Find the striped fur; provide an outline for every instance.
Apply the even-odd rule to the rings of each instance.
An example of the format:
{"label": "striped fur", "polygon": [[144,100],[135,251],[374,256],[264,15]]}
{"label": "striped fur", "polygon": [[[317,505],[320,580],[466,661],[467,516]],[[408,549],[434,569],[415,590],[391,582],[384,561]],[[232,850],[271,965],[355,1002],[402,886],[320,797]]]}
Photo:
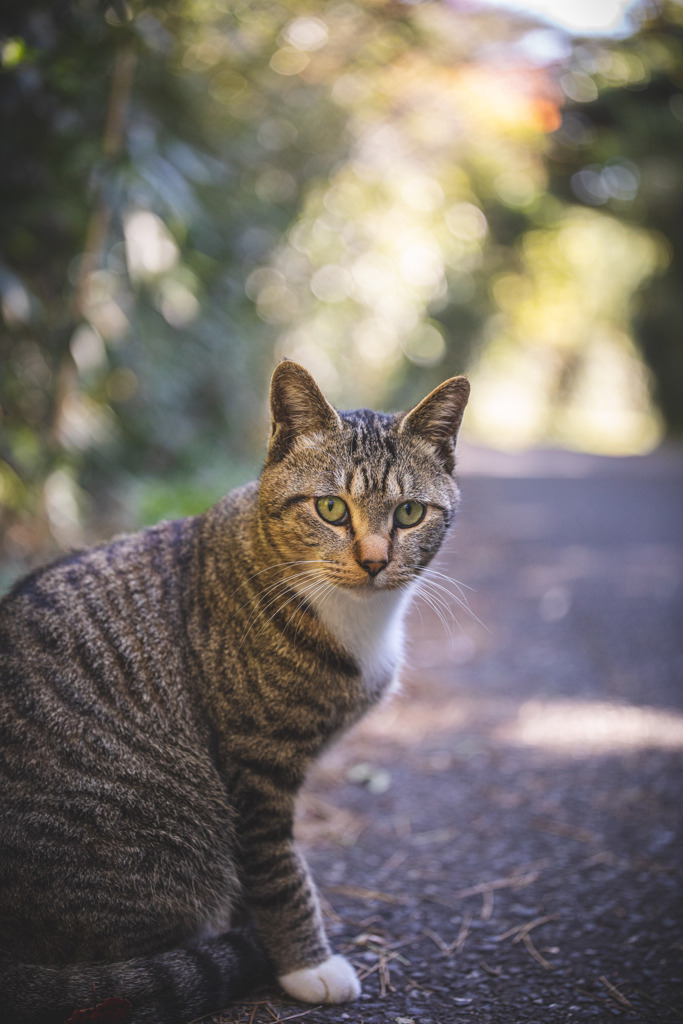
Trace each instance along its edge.
{"label": "striped fur", "polygon": [[[332,738],[357,720],[392,685],[401,657],[401,622],[410,585],[441,544],[458,502],[453,475],[453,445],[468,393],[464,377],[449,380],[408,415],[333,411],[303,367],[285,361],[276,369],[271,390],[274,429],[261,479],[230,494],[203,516],[168,523],[62,559],[22,580],[0,605],[0,1000],[11,1024],[62,1021],[74,1010],[111,996],[131,999],[133,1024],[181,1022],[222,1005],[273,970],[296,997],[336,1001],[357,994],[357,983],[340,957],[331,958],[313,882],[292,837],[293,802],[311,761]],[[316,496],[340,495],[351,512],[346,525],[330,525],[315,511]],[[428,506],[423,522],[409,530],[396,528],[392,510],[410,498]],[[363,555],[382,549],[388,564],[374,577],[362,566]],[[253,922],[244,930],[228,930],[246,909]],[[313,984],[308,977],[317,964],[326,978]]]}

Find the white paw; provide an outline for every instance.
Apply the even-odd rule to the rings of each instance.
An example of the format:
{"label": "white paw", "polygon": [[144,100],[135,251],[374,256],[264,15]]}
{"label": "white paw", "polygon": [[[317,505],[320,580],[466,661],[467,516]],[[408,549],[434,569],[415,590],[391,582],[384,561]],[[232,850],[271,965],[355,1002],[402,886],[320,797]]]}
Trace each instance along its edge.
{"label": "white paw", "polygon": [[314,967],[299,969],[278,977],[279,982],[288,994],[301,1001],[312,1003],[341,1003],[355,999],[360,995],[361,986],[353,968],[343,956],[334,955]]}

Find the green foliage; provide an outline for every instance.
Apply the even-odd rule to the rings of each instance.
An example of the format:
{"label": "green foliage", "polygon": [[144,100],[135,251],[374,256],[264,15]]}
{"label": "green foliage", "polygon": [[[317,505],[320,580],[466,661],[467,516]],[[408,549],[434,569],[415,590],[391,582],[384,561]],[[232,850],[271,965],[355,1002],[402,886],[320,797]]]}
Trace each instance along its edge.
{"label": "green foliage", "polygon": [[683,6],[674,0],[649,6],[639,32],[629,40],[584,42],[577,50],[563,80],[569,99],[562,129],[557,134],[550,154],[551,186],[565,201],[577,200],[587,206],[605,210],[624,221],[647,226],[661,238],[661,273],[641,292],[635,314],[636,337],[654,375],[657,397],[670,432],[683,435],[683,308],[679,299],[683,291],[683,90]]}
{"label": "green foliage", "polygon": [[[71,545],[98,531],[199,510],[260,460],[267,428],[266,385],[276,359],[286,355],[308,364],[335,402],[404,408],[450,372],[482,373],[471,416],[482,437],[515,432],[498,422],[500,379],[512,358],[547,404],[572,403],[572,369],[593,350],[585,318],[557,330],[558,311],[571,305],[585,269],[559,255],[576,203],[592,204],[576,190],[577,174],[598,164],[617,190],[633,164],[645,183],[648,148],[677,160],[666,116],[632,119],[662,78],[675,100],[676,4],[630,40],[576,46],[561,69],[566,93],[577,95],[561,126],[553,75],[523,56],[534,23],[482,10],[455,11],[439,3],[382,5],[366,0],[203,0],[29,3],[9,2],[0,38],[0,360],[0,520],[7,554],[21,560],[50,545]],[[669,222],[676,187],[650,201],[642,187],[605,201],[613,219],[655,227],[678,252],[680,240]],[[625,293],[656,271],[657,258],[636,266],[631,257],[646,237],[625,233],[628,252],[601,317],[626,338]],[[640,332],[653,368],[668,381],[678,335],[666,342],[661,317]],[[521,440],[593,438],[570,418],[539,415]],[[641,323],[671,302],[674,261],[642,302]],[[625,343],[610,348],[622,368],[638,361]],[[637,393],[634,430],[647,415],[647,388]],[[591,236],[600,248],[614,237],[602,220]],[[674,424],[673,404],[660,380],[662,404]]]}

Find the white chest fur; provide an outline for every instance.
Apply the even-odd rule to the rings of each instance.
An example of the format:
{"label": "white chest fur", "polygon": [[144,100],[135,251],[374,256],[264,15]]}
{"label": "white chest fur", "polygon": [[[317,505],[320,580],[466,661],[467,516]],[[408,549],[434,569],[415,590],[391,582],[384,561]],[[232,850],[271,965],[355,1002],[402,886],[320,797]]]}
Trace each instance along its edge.
{"label": "white chest fur", "polygon": [[403,618],[412,596],[409,588],[401,590],[383,591],[360,597],[351,591],[336,589],[319,600],[312,602],[322,622],[359,665],[366,689],[370,694],[381,690],[394,689],[397,685],[397,674],[403,658],[404,642]]}

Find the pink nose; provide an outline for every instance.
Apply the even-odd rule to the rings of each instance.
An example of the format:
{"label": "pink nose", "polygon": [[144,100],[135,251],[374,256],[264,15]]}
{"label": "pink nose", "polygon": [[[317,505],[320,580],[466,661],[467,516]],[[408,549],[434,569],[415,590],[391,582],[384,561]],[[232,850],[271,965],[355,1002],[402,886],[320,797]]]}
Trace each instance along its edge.
{"label": "pink nose", "polygon": [[363,561],[361,564],[364,569],[368,572],[370,576],[375,577],[387,564],[387,560],[381,561]]}
{"label": "pink nose", "polygon": [[390,552],[389,539],[385,536],[378,534],[369,534],[360,538],[355,549],[355,554],[358,562],[369,575],[374,578],[380,571],[386,567],[390,559]]}

